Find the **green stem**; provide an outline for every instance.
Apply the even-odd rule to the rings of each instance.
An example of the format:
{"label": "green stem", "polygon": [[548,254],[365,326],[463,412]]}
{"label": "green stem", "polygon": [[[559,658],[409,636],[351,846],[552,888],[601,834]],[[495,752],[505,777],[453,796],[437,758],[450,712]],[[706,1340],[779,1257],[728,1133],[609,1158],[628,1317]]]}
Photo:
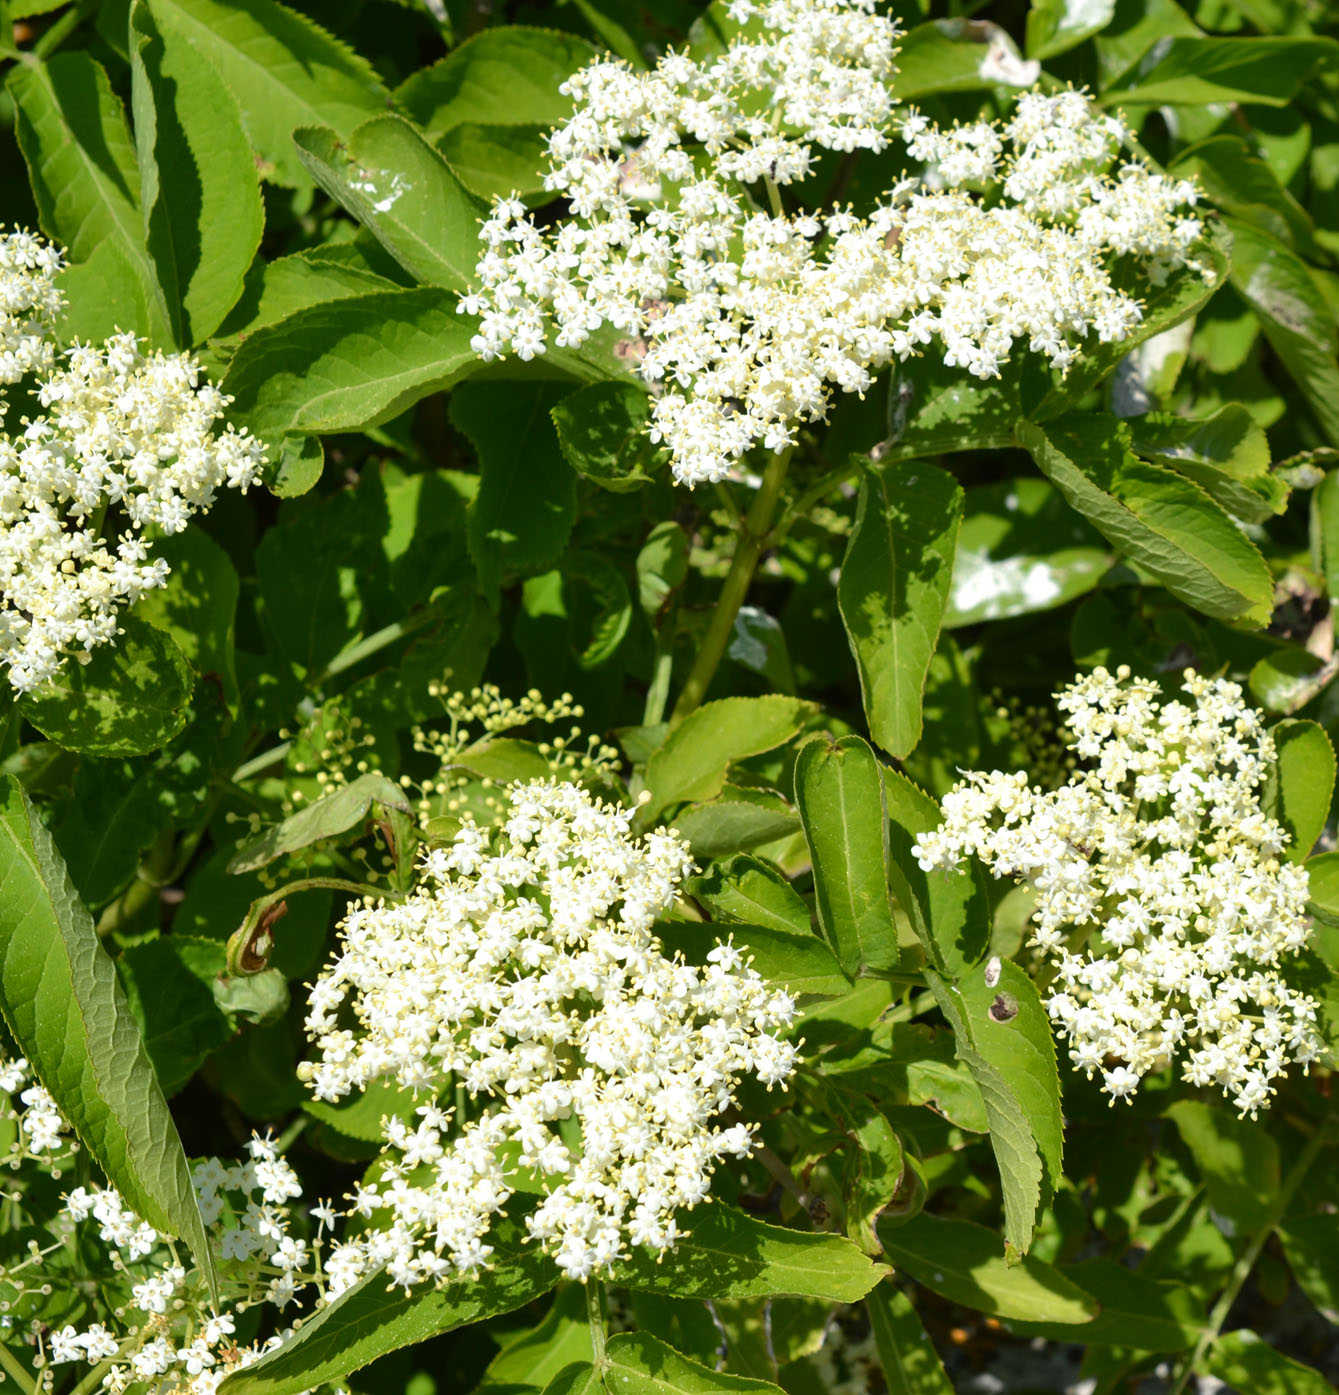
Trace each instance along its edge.
{"label": "green stem", "polygon": [[36,1381],[12,1353],[6,1344],[0,1342],[0,1365],[26,1395],[37,1395],[38,1387]]}
{"label": "green stem", "polygon": [[662,720],[669,693],[673,669],[674,621],[672,616],[667,618],[657,635],[656,652],[651,682],[647,692],[643,716],[643,725],[649,726],[657,724]]}
{"label": "green stem", "polygon": [[771,528],[793,448],[787,448],[773,456],[768,464],[756,496],[740,526],[738,539],[730,567],[695,661],[671,716],[671,726],[677,726],[700,705],[728,646],[737,614],[746,596],[761,557],[771,544]]}
{"label": "green stem", "polygon": [[779,219],[785,216],[779,188],[773,179],[765,174],[764,181],[768,196],[769,202],[773,216]]}
{"label": "green stem", "polygon": [[437,617],[437,613],[430,608],[425,608],[382,628],[336,656],[321,674],[310,685],[319,688],[328,680],[348,670],[372,655],[422,628]]}
{"label": "green stem", "polygon": [[97,8],[101,0],[79,0],[79,3],[68,10],[58,19],[38,38],[31,51],[39,58],[46,58],[64,41],[83,20]]}
{"label": "green stem", "polygon": [[88,1395],[102,1384],[102,1380],[117,1358],[107,1358],[92,1368],[70,1391],[68,1395]]}
{"label": "green stem", "polygon": [[1285,1179],[1267,1219],[1255,1232],[1232,1270],[1227,1284],[1209,1315],[1209,1323],[1183,1368],[1171,1395],[1182,1395],[1208,1350],[1218,1338],[1225,1323],[1270,1236],[1281,1220],[1307,1173],[1322,1151],[1335,1140],[1335,1119],[1329,1118],[1317,1131],[1308,1142]]}
{"label": "green stem", "polygon": [[606,1331],[601,1298],[601,1284],[596,1278],[590,1278],[585,1284],[589,1325],[592,1343],[593,1363],[597,1377],[603,1379],[603,1373],[611,1366],[606,1350]]}
{"label": "green stem", "polygon": [[233,783],[241,783],[282,760],[292,748],[292,741],[284,741],[239,766],[233,773],[231,779]]}

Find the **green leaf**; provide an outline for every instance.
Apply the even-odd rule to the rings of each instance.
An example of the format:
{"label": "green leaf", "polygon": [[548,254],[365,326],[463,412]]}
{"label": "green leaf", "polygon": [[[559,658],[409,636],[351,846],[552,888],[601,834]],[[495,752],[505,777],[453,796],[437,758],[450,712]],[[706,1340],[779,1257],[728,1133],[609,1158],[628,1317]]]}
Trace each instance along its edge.
{"label": "green leaf", "polygon": [[168,38],[172,29],[195,44],[208,57],[237,102],[250,144],[264,162],[262,173],[270,180],[291,187],[309,187],[310,183],[290,139],[296,126],[327,125],[348,135],[360,122],[387,109],[390,98],[370,64],[303,14],[271,0],[152,0],[154,16]]}
{"label": "green leaf", "polygon": [[963,507],[963,491],[950,474],[927,463],[897,463],[882,467],[870,466],[863,475],[854,529],[842,566],[838,586],[838,604],[859,672],[864,709],[872,738],[893,756],[904,757],[916,746],[922,731],[921,702],[930,663],[948,603],[955,545]]}
{"label": "green leaf", "polygon": [[1339,1321],[1339,1214],[1327,1213],[1310,1215],[1285,1222],[1278,1231],[1289,1265],[1299,1285],[1314,1305],[1332,1322]]}
{"label": "green leaf", "polygon": [[235,398],[230,419],[259,436],[275,452],[285,434],[310,435],[367,429],[395,416],[426,395],[446,389],[475,370],[479,362],[470,347],[471,325],[456,313],[455,296],[443,288],[427,287],[352,296],[312,305],[248,336],[233,359],[221,389]]}
{"label": "green leaf", "polygon": [[1334,315],[1307,264],[1285,245],[1245,222],[1231,221],[1233,240],[1231,275],[1232,286],[1255,312],[1268,342],[1307,401],[1331,446],[1339,446],[1339,366],[1336,362],[1337,333]]}
{"label": "green leaf", "polygon": [[1328,821],[1336,776],[1336,759],[1334,749],[1324,729],[1313,721],[1288,720],[1278,723],[1272,730],[1278,759],[1268,768],[1260,804],[1291,836],[1285,855],[1290,862],[1303,862],[1314,847]]}
{"label": "green leaf", "polygon": [[64,280],[71,308],[65,320],[64,334],[103,339],[114,327],[135,331],[155,347],[174,348],[174,327],[147,248],[139,203],[140,176],[124,110],[103,69],[84,51],[59,53],[48,62],[15,65],[6,83],[15,105],[15,133],[26,164],[43,231],[65,246],[77,273],[82,263],[93,276],[80,279],[75,297],[68,272]]}
{"label": "green leaf", "polygon": [[372,1080],[360,1091],[335,1103],[315,1098],[304,1100],[304,1113],[350,1138],[381,1145],[385,1137],[381,1121],[390,1116],[406,1121],[412,1120],[418,1101],[413,1092],[398,1085],[393,1079],[382,1077]]}
{"label": "green leaf", "polygon": [[166,744],[185,727],[194,680],[187,658],[169,636],[131,612],[122,617],[122,633],[111,643],[95,648],[87,665],[70,658],[56,676],[21,700],[19,710],[38,730],[67,749],[95,755],[134,755],[150,753]]}
{"label": "green leaf", "polygon": [[1251,692],[1267,711],[1288,716],[1304,707],[1321,693],[1335,677],[1337,666],[1334,658],[1325,661],[1297,645],[1281,644],[1276,648],[1262,656],[1251,669],[1248,682]]}
{"label": "green leaf", "polygon": [[1101,1310],[1091,1323],[1079,1328],[1042,1323],[1009,1323],[1010,1331],[1019,1336],[1041,1337],[1055,1341],[1080,1341],[1086,1344],[1107,1344],[1145,1351],[1168,1352],[1182,1351],[1195,1343],[1208,1323],[1203,1305],[1184,1280],[1156,1282],[1116,1261],[1104,1258],[1092,1258],[1067,1266],[1061,1271],[1097,1299]]}
{"label": "green leaf", "polygon": [[392,113],[363,122],[346,141],[329,127],[303,127],[292,134],[300,160],[319,185],[365,226],[407,272],[419,281],[463,291],[475,278],[475,266],[481,251],[478,223],[487,210],[480,200],[465,189],[440,155],[411,124]]}
{"label": "green leaf", "polygon": [[891,87],[897,99],[905,102],[940,93],[987,90],[1004,85],[1027,85],[1032,79],[1028,67],[1020,62],[1016,46],[1006,32],[993,22],[958,17],[932,20],[915,26],[901,36]]}
{"label": "green leaf", "polygon": [[1074,415],[1044,428],[1023,420],[1016,427],[1017,439],[1072,505],[1132,561],[1147,570],[1172,593],[1208,616],[1260,626],[1268,622],[1273,610],[1273,576],[1256,548],[1201,488],[1174,472],[1139,460],[1130,452],[1130,428],[1117,419],[1101,415]]}
{"label": "green leaf", "polygon": [[267,530],[255,552],[255,573],[259,584],[260,618],[271,650],[282,665],[297,665],[313,681],[336,656],[357,641],[389,590],[389,567],[381,544],[389,521],[375,472],[367,472],[358,490],[342,489],[303,506],[291,506],[282,512],[278,524]]}
{"label": "green leaf", "polygon": [[1308,913],[1320,919],[1326,924],[1339,926],[1339,852],[1327,852],[1311,857],[1305,863],[1309,881]]}
{"label": "green leaf", "polygon": [[406,1296],[403,1290],[388,1286],[384,1272],[372,1273],[314,1315],[287,1342],[252,1365],[229,1375],[219,1388],[221,1395],[299,1395],[327,1382],[338,1381],[384,1354],[525,1305],[553,1288],[559,1276],[554,1260],[534,1245],[498,1244],[491,1262],[495,1266],[470,1281],[457,1279],[438,1290],[425,1288]]}
{"label": "green leaf", "polygon": [[245,275],[260,244],[264,221],[258,174],[235,101],[207,58],[178,30],[160,31],[147,4],[135,2],[130,17],[132,98],[139,163],[141,198],[147,241],[173,322],[176,341],[183,346],[194,346],[211,337],[241,295]]}
{"label": "green leaf", "polygon": [[1314,563],[1323,574],[1327,594],[1332,598],[1339,597],[1339,470],[1328,471],[1312,494],[1311,534]]}
{"label": "green leaf", "polygon": [[811,938],[810,913],[804,902],[782,873],[755,858],[741,855],[714,863],[706,875],[687,880],[684,887],[690,894],[710,908],[717,917],[727,921],[758,925]]}
{"label": "green leaf", "polygon": [[627,492],[641,488],[650,478],[646,472],[661,453],[646,436],[651,402],[642,387],[627,381],[589,383],[554,406],[552,413],[563,455],[574,471],[613,492]]}
{"label": "green leaf", "polygon": [[474,444],[480,467],[480,485],[470,507],[469,544],[484,593],[495,607],[504,576],[542,572],[562,553],[576,517],[576,479],[562,457],[549,411],[567,390],[564,385],[475,382],[466,385],[451,396],[451,421]]}
{"label": "green leaf", "polygon": [[1315,71],[1333,68],[1339,60],[1339,43],[1330,38],[1257,36],[1248,38],[1231,38],[1174,36],[1156,45],[1120,88],[1105,91],[1100,100],[1106,105],[1163,105],[1200,107],[1212,103],[1242,102],[1281,107],[1291,101],[1304,81]]}
{"label": "green leaf", "polygon": [[853,1118],[842,1105],[840,1122],[853,1146],[847,1149],[842,1170],[842,1193],[846,1234],[865,1254],[877,1257],[882,1254],[882,1245],[875,1230],[878,1218],[892,1203],[903,1181],[908,1163],[900,1139],[886,1117],[871,1101],[861,1100]]}
{"label": "green leaf", "polygon": [[608,1281],[636,1291],[710,1300],[793,1295],[846,1303],[859,1301],[889,1270],[873,1262],[845,1237],[830,1233],[805,1232],[772,1225],[720,1202],[710,1202],[679,1218],[687,1234],[679,1241],[671,1262],[661,1262],[641,1249],[615,1267]]}
{"label": "green leaf", "polygon": [[712,1395],[716,1392],[736,1392],[740,1395],[783,1395],[779,1387],[769,1382],[720,1372],[684,1357],[668,1345],[646,1332],[627,1332],[611,1337],[607,1347],[608,1367],[604,1374],[604,1386],[611,1395]]}
{"label": "green leaf", "polygon": [[1315,1367],[1295,1360],[1276,1350],[1251,1329],[1240,1328],[1220,1336],[1212,1346],[1203,1362],[1204,1373],[1221,1379],[1230,1390],[1249,1391],[1253,1395],[1333,1395],[1334,1385]]}
{"label": "green leaf", "polygon": [[170,635],[198,674],[215,676],[229,705],[236,705],[238,693],[234,659],[234,624],[240,589],[239,577],[227,553],[199,526],[156,540],[153,554],[168,563],[170,570],[166,585],[148,591],[136,601],[136,614]]}
{"label": "green leaf", "polygon": [[412,75],[395,93],[398,104],[437,142],[444,133],[461,124],[479,122],[502,125],[551,127],[566,120],[572,113],[572,101],[557,90],[567,78],[599,56],[599,50],[579,36],[526,25],[489,27],[457,46],[441,61]]}
{"label": "green leaf", "polygon": [[468,122],[453,127],[441,137],[437,147],[463,185],[477,196],[488,200],[516,196],[534,205],[547,204],[553,197],[544,184],[547,167],[547,137],[551,127],[540,125],[511,125]]}
{"label": "green leaf", "polygon": [[1058,1073],[1048,1021],[1035,985],[1017,965],[994,958],[984,967],[949,985],[931,970],[925,975],[939,1005],[954,1030],[956,1055],[968,1068],[982,1093],[1003,1191],[1006,1239],[1020,1254],[1028,1251],[1046,1186],[1053,1192],[1060,1179],[1063,1134]]}
{"label": "green leaf", "polygon": [[1258,221],[1263,228],[1282,241],[1311,255],[1315,250],[1314,225],[1308,213],[1291,194],[1265,159],[1260,158],[1243,135],[1219,134],[1195,143],[1176,157],[1170,169],[1179,177],[1195,177],[1208,200],[1218,209],[1250,223]]}
{"label": "green leaf", "polygon": [[[209,986],[188,962],[193,945],[174,935],[125,948],[117,962],[130,1009],[143,1032],[145,1047],[164,1095],[169,1099],[186,1085],[208,1055],[227,1041],[232,1031]],[[218,973],[222,971],[224,957],[222,947],[210,941],[202,944],[214,953]]]}
{"label": "green leaf", "polygon": [[342,833],[362,823],[376,806],[408,813],[411,808],[401,787],[379,772],[371,772],[360,776],[314,803],[299,810],[241,847],[229,861],[228,870],[233,874],[253,871],[280,857]]}
{"label": "green leaf", "polygon": [[593,1352],[585,1285],[573,1283],[561,1287],[548,1311],[537,1325],[506,1345],[490,1363],[480,1384],[474,1388],[474,1395],[516,1395],[520,1387],[544,1389],[574,1367],[589,1370]]}
{"label": "green leaf", "polygon": [[886,824],[879,764],[870,746],[856,735],[835,741],[821,735],[802,745],[795,762],[795,794],[813,867],[816,902],[821,929],[849,975],[895,969],[899,956],[887,870]]}
{"label": "green leaf", "polygon": [[58,851],[16,778],[7,775],[0,815],[0,1007],[15,1041],[113,1187],[156,1230],[183,1238],[214,1289],[214,1279],[205,1231],[181,1142],[113,965],[98,938],[88,912],[78,900]]}
{"label": "green leaf", "polygon": [[647,827],[662,809],[681,802],[711,800],[721,792],[730,763],[779,747],[796,735],[815,710],[815,705],[795,698],[772,695],[757,698],[733,697],[707,703],[692,712],[649,757],[643,779],[653,798],[640,809],[639,822]]}
{"label": "green leaf", "polygon": [[880,1363],[890,1395],[953,1395],[953,1387],[909,1297],[894,1284],[884,1283],[875,1288],[865,1300]]}
{"label": "green leaf", "polygon": [[1073,0],[1035,0],[1027,16],[1026,35],[1026,49],[1030,58],[1044,60],[1067,51],[1105,28],[1111,21],[1116,8],[1116,0],[1090,0],[1081,4]]}
{"label": "green leaf", "polygon": [[768,791],[727,785],[719,799],[685,808],[674,820],[673,826],[684,837],[697,860],[704,862],[712,858],[758,847],[798,832],[801,824],[795,812],[780,796]]}
{"label": "green leaf", "polygon": [[928,874],[922,871],[914,855],[914,838],[939,826],[941,816],[936,802],[898,771],[883,770],[885,803],[889,821],[889,884],[932,961],[943,972],[954,978],[961,977],[980,960],[989,942],[992,919],[990,901],[981,867],[973,860],[964,866]]}
{"label": "green leaf", "polygon": [[751,960],[752,966],[764,979],[800,998],[811,996],[835,997],[843,994],[849,989],[849,982],[829,949],[810,931],[799,932],[762,925],[721,925],[692,922],[667,922],[658,925],[656,933],[667,951],[683,953],[688,962],[700,965],[705,963],[707,954],[720,942],[730,940]]}
{"label": "green leaf", "polygon": [[945,627],[957,627],[1055,608],[1096,587],[1113,562],[1110,549],[1044,479],[1025,477],[968,489],[965,496],[965,512],[956,547]]}
{"label": "green leaf", "polygon": [[900,1225],[881,1225],[880,1234],[889,1257],[923,1286],[952,1301],[995,1317],[1070,1325],[1086,1324],[1098,1311],[1098,1301],[1054,1267],[1029,1255],[1012,1265],[1006,1262],[1003,1243],[997,1234],[975,1223],[923,1213]]}
{"label": "green leaf", "polygon": [[1256,1230],[1270,1218],[1280,1185],[1279,1149],[1273,1138],[1255,1123],[1234,1116],[1225,1109],[1195,1100],[1179,1100],[1166,1111],[1193,1155],[1215,1213],[1239,1235]]}
{"label": "green leaf", "polygon": [[574,1362],[565,1367],[544,1387],[543,1395],[605,1395],[605,1387],[602,1380],[589,1363]]}
{"label": "green leaf", "polygon": [[1150,413],[1130,418],[1131,446],[1138,455],[1175,470],[1194,481],[1229,512],[1248,523],[1261,523],[1285,510],[1290,490],[1284,481],[1270,473],[1271,455],[1266,434],[1243,405],[1230,402],[1205,419],[1195,420],[1162,413]]}

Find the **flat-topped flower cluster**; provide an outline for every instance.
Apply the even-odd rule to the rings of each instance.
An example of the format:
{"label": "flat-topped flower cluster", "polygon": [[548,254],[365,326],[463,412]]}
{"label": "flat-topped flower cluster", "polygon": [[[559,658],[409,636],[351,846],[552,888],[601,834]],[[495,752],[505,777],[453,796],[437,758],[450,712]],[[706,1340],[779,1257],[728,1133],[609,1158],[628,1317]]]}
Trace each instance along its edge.
{"label": "flat-topped flower cluster", "polygon": [[[261,1304],[284,1310],[306,1291],[321,1291],[320,1244],[312,1245],[299,1234],[291,1204],[303,1194],[296,1173],[269,1138],[252,1137],[243,1162],[203,1159],[191,1170],[195,1194],[212,1241],[220,1286],[220,1306],[212,1304],[202,1274],[180,1262],[172,1244],[137,1215],[113,1188],[76,1186],[68,1191],[57,1214],[44,1218],[26,1213],[22,1192],[9,1199],[24,1223],[46,1219],[47,1245],[31,1244],[22,1257],[0,1265],[0,1281],[5,1289],[5,1326],[22,1322],[28,1310],[39,1311],[54,1284],[76,1285],[59,1255],[73,1244],[79,1248],[77,1283],[89,1283],[89,1255],[104,1251],[96,1296],[104,1306],[98,1321],[82,1306],[79,1323],[29,1324],[39,1370],[72,1363],[98,1369],[99,1388],[113,1395],[132,1390],[150,1395],[213,1395],[228,1373],[251,1364],[290,1335],[285,1330],[259,1342],[238,1337],[244,1312]],[[34,1078],[27,1060],[0,1059],[0,1122],[15,1121],[17,1137],[6,1160],[11,1168],[37,1167],[59,1181],[72,1166],[79,1147],[49,1094]],[[314,1210],[323,1225],[334,1218],[320,1206]],[[50,1182],[37,1195],[50,1195]]]}
{"label": "flat-topped flower cluster", "polygon": [[246,432],[213,433],[230,400],[201,378],[200,366],[189,354],[143,354],[133,334],[115,334],[100,347],[76,343],[61,354],[50,336],[63,300],[54,280],[62,265],[58,252],[20,231],[0,237],[0,383],[14,384],[31,372],[37,374],[36,396],[44,414],[22,420],[20,432],[0,435],[0,660],[14,689],[27,693],[55,675],[70,655],[82,656],[117,637],[119,611],[167,580],[167,563],[151,559],[152,535],[179,533],[193,515],[209,508],[221,487],[245,489],[257,480],[264,455],[260,443]]}
{"label": "flat-topped flower cluster", "polygon": [[[474,1273],[489,1264],[493,1226],[518,1188],[539,1194],[524,1223],[567,1276],[583,1280],[607,1269],[634,1246],[665,1252],[680,1234],[674,1215],[705,1200],[717,1160],[750,1152],[750,1126],[716,1122],[748,1073],[770,1086],[784,1083],[795,1066],[795,1047],[775,1034],[795,1016],[792,999],[767,985],[730,943],[716,946],[703,969],[664,954],[653,930],[692,864],[685,846],[669,831],[631,836],[632,811],[599,800],[575,784],[538,781],[511,787],[496,826],[465,825],[451,846],[426,855],[421,884],[404,902],[363,906],[344,921],[342,951],[313,987],[307,1026],[318,1056],[301,1070],[318,1098],[337,1101],[383,1078],[417,1093],[422,1102],[382,1121],[387,1150],[375,1181],[361,1183],[351,1198],[354,1212],[374,1221],[331,1253],[325,1270],[337,1288],[383,1266],[392,1283],[406,1287]],[[438,1097],[457,1084],[469,1102],[445,1104]]]}
{"label": "flat-topped flower cluster", "polygon": [[1321,1052],[1314,1001],[1286,984],[1280,968],[1308,942],[1308,872],[1283,858],[1289,835],[1261,807],[1262,786],[1276,756],[1273,739],[1236,684],[1185,672],[1186,701],[1160,701],[1157,683],[1133,678],[1123,666],[1114,675],[1100,667],[1059,694],[1075,752],[1085,766],[1056,791],[1030,787],[1026,773],[971,773],[944,798],[942,827],[917,839],[917,856],[925,871],[952,866],[970,853],[998,875],[1029,882],[1037,891],[1034,941],[1053,959],[1058,977],[1046,1006],[1076,1065],[1090,1076],[1100,1070],[1107,1093],[1128,1098],[1145,1075],[1183,1053],[1182,1074],[1192,1085],[1219,1087],[1244,1114],[1268,1105],[1276,1079],[1292,1063],[1308,1064]]}
{"label": "flat-topped flower cluster", "polygon": [[[621,332],[653,397],[651,435],[668,446],[675,476],[686,484],[723,479],[750,448],[786,449],[800,424],[825,419],[833,391],[865,393],[880,369],[936,346],[945,363],[990,379],[1019,344],[1064,372],[1090,335],[1106,343],[1125,339],[1140,321],[1140,304],[1111,283],[1112,262],[1123,253],[1137,258],[1152,283],[1193,260],[1190,249],[1201,234],[1192,183],[1164,178],[1121,154],[1130,134],[1118,118],[1100,113],[1078,92],[1022,94],[1010,121],[939,128],[893,99],[897,29],[872,0],[736,0],[729,11],[744,27],[721,54],[702,59],[671,51],[648,73],[608,58],[593,63],[563,84],[575,112],[550,138],[547,188],[567,201],[572,217],[541,230],[518,198],[498,200],[483,227],[477,286],[460,308],[481,318],[473,349],[484,359],[542,354],[551,333],[556,346],[574,349],[604,325]],[[880,151],[897,138],[925,172],[899,181],[864,215],[840,206],[807,212],[798,202],[823,203],[825,196],[794,188],[814,173],[818,151]],[[781,190],[790,188],[798,207],[786,210]]]}

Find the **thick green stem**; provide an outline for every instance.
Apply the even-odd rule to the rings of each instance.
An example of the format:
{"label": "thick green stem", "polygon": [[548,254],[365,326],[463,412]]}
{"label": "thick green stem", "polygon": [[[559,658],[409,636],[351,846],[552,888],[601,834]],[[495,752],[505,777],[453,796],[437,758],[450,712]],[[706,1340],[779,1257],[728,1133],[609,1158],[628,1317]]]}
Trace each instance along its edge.
{"label": "thick green stem", "polygon": [[1209,1323],[1180,1373],[1171,1395],[1182,1395],[1209,1349],[1218,1338],[1267,1241],[1286,1213],[1297,1190],[1322,1151],[1335,1140],[1335,1121],[1333,1117],[1326,1120],[1308,1142],[1285,1179],[1266,1220],[1255,1232],[1234,1266],[1228,1281],[1209,1316]]}
{"label": "thick green stem", "polygon": [[772,456],[753,502],[741,523],[733,559],[693,666],[671,716],[671,727],[679,724],[700,705],[727,649],[738,612],[746,596],[761,557],[770,544],[771,528],[793,448],[788,448]]}
{"label": "thick green stem", "polygon": [[322,673],[313,680],[310,686],[318,688],[331,678],[346,671],[370,656],[422,628],[437,617],[433,610],[426,607],[375,632],[336,656]]}
{"label": "thick green stem", "polygon": [[602,1305],[601,1286],[600,1282],[592,1277],[585,1282],[589,1325],[592,1343],[593,1363],[597,1376],[601,1378],[610,1365],[606,1350],[606,1331]]}
{"label": "thick green stem", "polygon": [[7,1345],[0,1341],[0,1365],[25,1395],[36,1395],[38,1387],[34,1379],[13,1354]]}

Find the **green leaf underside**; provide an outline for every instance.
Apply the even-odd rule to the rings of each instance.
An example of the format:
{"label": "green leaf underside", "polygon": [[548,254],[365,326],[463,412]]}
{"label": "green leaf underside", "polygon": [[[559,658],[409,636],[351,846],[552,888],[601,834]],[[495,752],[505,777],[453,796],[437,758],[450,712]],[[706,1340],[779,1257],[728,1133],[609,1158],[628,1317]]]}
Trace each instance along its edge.
{"label": "green leaf underside", "polygon": [[90,1153],[129,1206],[157,1230],[183,1238],[214,1286],[204,1227],[181,1142],[112,963],[97,936],[90,916],[77,897],[56,847],[15,777],[7,776],[0,814],[0,1003],[14,1039]]}

